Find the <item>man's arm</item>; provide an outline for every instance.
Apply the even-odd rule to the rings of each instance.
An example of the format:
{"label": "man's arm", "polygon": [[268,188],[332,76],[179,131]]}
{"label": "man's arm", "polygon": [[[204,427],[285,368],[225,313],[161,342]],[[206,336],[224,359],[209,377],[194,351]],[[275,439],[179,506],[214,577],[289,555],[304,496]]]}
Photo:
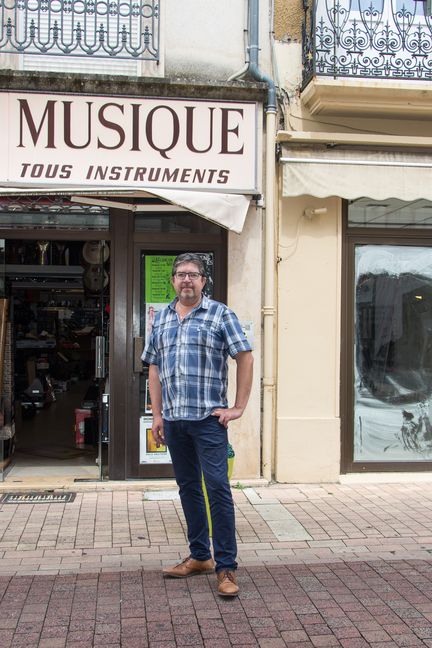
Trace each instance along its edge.
{"label": "man's arm", "polygon": [[152,428],[152,433],[157,447],[165,443],[162,414],[162,392],[157,365],[151,364],[149,366],[149,389],[152,408],[153,419]]}
{"label": "man's arm", "polygon": [[227,428],[229,421],[237,419],[241,417],[247,404],[251,389],[253,373],[253,357],[251,351],[241,351],[234,358],[237,364],[236,387],[236,397],[234,407],[224,409],[220,408],[213,410],[212,415],[219,417],[219,422]]}

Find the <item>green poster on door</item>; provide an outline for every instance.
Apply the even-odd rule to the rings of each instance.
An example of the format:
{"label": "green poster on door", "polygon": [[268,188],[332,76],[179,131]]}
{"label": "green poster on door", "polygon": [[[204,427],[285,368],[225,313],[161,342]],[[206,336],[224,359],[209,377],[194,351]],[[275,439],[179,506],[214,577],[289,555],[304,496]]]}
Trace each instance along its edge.
{"label": "green poster on door", "polygon": [[171,275],[172,265],[176,255],[146,255],[145,260],[145,302],[150,303],[169,303],[176,295],[171,283]]}

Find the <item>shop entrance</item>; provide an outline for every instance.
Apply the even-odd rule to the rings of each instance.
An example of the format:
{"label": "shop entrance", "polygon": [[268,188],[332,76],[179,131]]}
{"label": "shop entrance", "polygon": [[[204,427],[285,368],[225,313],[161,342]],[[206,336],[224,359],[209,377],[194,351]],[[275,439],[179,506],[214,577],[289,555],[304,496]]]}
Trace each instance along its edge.
{"label": "shop entrance", "polygon": [[131,409],[132,421],[130,441],[127,447],[127,477],[132,478],[165,478],[174,476],[168,449],[165,445],[156,448],[151,435],[152,409],[148,387],[148,366],[143,366],[141,359],[142,350],[150,335],[155,315],[175,297],[171,282],[171,272],[173,261],[178,254],[192,251],[200,255],[206,268],[207,278],[205,293],[211,298],[222,301],[226,300],[226,259],[227,237],[224,229],[191,213],[155,213],[150,217],[135,216],[133,283],[133,332],[134,337],[132,377],[132,405]]}
{"label": "shop entrance", "polygon": [[108,242],[100,240],[71,240],[65,237],[51,240],[10,238],[5,241],[5,295],[8,313],[5,335],[4,409],[11,435],[5,446],[5,481],[18,482],[34,478],[57,478],[90,480],[102,478],[107,466],[106,447],[108,436],[107,408],[105,404],[108,382],[105,367],[108,368],[109,286],[110,251]]}

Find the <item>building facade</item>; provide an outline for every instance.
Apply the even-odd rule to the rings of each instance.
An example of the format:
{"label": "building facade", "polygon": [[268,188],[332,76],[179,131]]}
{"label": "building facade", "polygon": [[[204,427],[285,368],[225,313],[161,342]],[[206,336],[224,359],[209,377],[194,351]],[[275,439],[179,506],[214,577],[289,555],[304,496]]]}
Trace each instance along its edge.
{"label": "building facade", "polygon": [[[275,149],[262,145],[268,130],[268,89],[265,75],[271,74],[271,8],[268,2],[154,2],[38,3],[0,2],[2,35],[0,41],[0,109],[4,126],[4,152],[0,166],[0,239],[2,243],[2,361],[4,366],[3,405],[3,465],[6,479],[25,474],[26,467],[40,465],[45,475],[56,475],[59,459],[73,478],[147,479],[173,476],[168,451],[153,448],[148,432],[151,410],[144,371],[139,358],[155,312],[172,298],[168,270],[175,255],[188,250],[202,254],[209,272],[208,291],[215,299],[226,300],[238,315],[254,345],[257,367],[250,404],[243,418],[232,426],[232,443],[235,449],[234,478],[258,478],[262,472],[261,391],[263,276],[265,245],[262,199],[266,177],[266,151]],[[267,434],[265,448],[271,448],[271,434]],[[274,146],[274,127],[268,136]],[[271,380],[266,390],[273,397]]]}
{"label": "building facade", "polygon": [[275,48],[283,118],[277,137],[279,152],[279,210],[277,266],[278,287],[277,346],[278,370],[274,455],[275,479],[285,482],[335,481],[344,473],[430,471],[432,466],[431,390],[431,252],[432,198],[430,189],[432,129],[430,105],[431,89],[431,26],[428,4],[409,0],[347,3],[342,1],[316,0],[305,2],[275,0]]}

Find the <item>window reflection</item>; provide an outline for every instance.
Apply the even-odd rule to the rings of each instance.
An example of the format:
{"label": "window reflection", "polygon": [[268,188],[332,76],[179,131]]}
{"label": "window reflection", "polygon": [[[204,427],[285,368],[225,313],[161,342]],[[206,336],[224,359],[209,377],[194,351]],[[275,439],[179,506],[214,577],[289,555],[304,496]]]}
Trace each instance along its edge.
{"label": "window reflection", "polygon": [[411,202],[407,202],[394,198],[390,198],[383,201],[375,201],[366,197],[363,197],[349,202],[348,211],[348,227],[407,228],[411,229],[422,228],[427,229],[432,227],[432,202],[424,199],[419,199]]}
{"label": "window reflection", "polygon": [[432,427],[430,423],[432,399],[432,250],[428,248],[401,246],[364,245],[356,247],[355,334],[355,459],[371,461],[428,460],[432,459]]}

